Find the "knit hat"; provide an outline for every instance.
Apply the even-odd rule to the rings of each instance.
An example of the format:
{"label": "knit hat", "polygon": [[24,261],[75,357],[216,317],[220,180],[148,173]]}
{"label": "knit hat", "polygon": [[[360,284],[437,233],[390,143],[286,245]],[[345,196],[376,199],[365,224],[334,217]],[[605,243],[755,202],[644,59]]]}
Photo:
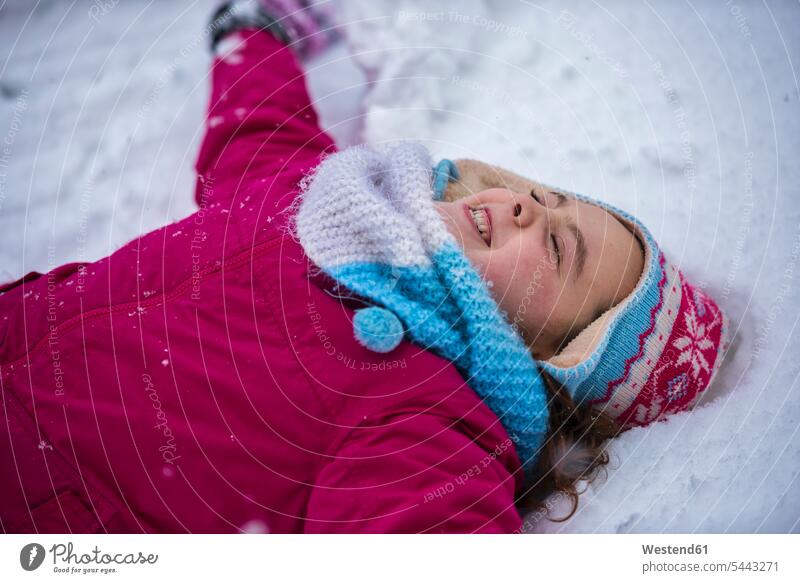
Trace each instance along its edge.
{"label": "knit hat", "polygon": [[691,284],[674,264],[668,260],[647,228],[635,217],[606,203],[573,193],[567,193],[582,201],[606,209],[637,236],[644,249],[644,269],[634,290],[618,304],[601,315],[556,355],[538,364],[566,388],[577,404],[603,411],[624,427],[647,425],[665,415],[688,409],[708,387],[716,374],[729,343],[729,322],[719,306],[702,289]]}
{"label": "knit hat", "polygon": [[[597,318],[556,355],[537,364],[565,387],[577,404],[603,411],[624,427],[643,426],[668,414],[688,409],[708,387],[716,374],[729,343],[729,322],[719,306],[699,288],[690,284],[683,275],[665,256],[646,227],[635,217],[606,203],[560,189],[553,189],[604,209],[613,215],[637,237],[644,250],[644,268],[635,288],[626,298]],[[436,197],[442,200],[447,182],[459,180],[457,167],[450,160],[442,160],[434,170]],[[530,181],[506,170],[493,167],[516,187],[531,187]]]}

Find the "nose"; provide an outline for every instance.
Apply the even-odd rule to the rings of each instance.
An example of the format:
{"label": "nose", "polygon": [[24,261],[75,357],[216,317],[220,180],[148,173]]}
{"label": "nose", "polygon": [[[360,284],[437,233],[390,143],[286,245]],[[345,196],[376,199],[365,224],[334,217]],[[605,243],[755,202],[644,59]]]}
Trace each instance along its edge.
{"label": "nose", "polygon": [[540,220],[547,220],[548,209],[536,201],[530,193],[524,194],[509,190],[511,213],[516,226],[521,229],[526,229]]}

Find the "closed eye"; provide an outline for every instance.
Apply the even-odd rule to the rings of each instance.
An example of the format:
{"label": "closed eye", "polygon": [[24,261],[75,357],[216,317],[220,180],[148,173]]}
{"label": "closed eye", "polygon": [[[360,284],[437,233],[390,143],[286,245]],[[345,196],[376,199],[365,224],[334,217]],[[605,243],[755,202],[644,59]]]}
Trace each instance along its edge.
{"label": "closed eye", "polygon": [[557,259],[558,268],[560,269],[561,265],[561,261],[562,257],[561,250],[559,249],[558,242],[554,234],[551,234],[550,238],[553,244],[554,251],[556,255]]}
{"label": "closed eye", "polygon": [[[568,201],[568,197],[562,193],[550,190],[549,189],[548,193],[556,197],[557,201],[555,205],[551,208],[557,208],[561,206]],[[541,205],[547,207],[546,198],[544,201],[542,198],[533,188],[530,192],[531,197],[535,200]]]}
{"label": "closed eye", "polygon": [[551,195],[552,194],[557,197],[557,201],[556,208],[567,202],[568,199],[567,196],[562,193],[553,191],[549,191]]}

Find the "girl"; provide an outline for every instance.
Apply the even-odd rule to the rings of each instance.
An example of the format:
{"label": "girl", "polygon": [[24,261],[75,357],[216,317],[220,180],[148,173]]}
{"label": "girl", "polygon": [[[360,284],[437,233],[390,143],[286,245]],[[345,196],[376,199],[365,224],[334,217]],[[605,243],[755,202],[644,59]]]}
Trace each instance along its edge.
{"label": "girl", "polygon": [[223,8],[211,26],[216,49],[206,135],[197,160],[196,214],[146,235],[96,263],[65,265],[46,274],[32,273],[1,288],[0,372],[6,428],[0,432],[3,474],[0,519],[5,532],[514,532],[522,529],[521,511],[540,507],[546,494],[560,489],[577,502],[574,483],[607,462],[601,444],[626,426],[645,424],[690,406],[711,382],[726,345],[724,316],[713,301],[682,278],[637,219],[596,201],[534,183],[509,172],[473,161],[431,163],[423,147],[404,143],[337,151],[331,139],[320,129],[293,51],[313,53],[308,19],[283,18],[284,27],[261,9],[248,15]]}

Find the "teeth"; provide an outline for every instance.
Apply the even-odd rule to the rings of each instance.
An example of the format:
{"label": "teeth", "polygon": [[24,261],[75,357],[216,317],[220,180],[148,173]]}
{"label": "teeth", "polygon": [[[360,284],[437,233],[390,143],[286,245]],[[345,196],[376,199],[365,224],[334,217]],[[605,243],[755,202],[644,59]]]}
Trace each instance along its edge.
{"label": "teeth", "polygon": [[487,231],[487,223],[485,213],[482,209],[471,209],[471,212],[475,220],[477,226],[480,233],[483,234]]}

